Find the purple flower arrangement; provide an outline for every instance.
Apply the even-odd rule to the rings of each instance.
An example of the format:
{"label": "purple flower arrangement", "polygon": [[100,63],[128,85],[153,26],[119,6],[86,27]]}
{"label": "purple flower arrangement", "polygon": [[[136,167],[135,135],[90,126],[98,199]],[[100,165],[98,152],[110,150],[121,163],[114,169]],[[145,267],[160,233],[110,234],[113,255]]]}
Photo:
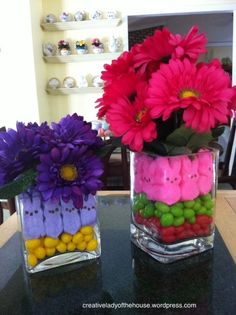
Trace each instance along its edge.
{"label": "purple flower arrangement", "polygon": [[83,208],[83,198],[90,195],[94,195],[103,186],[100,177],[103,172],[103,168],[101,160],[96,156],[103,144],[102,140],[97,135],[97,131],[91,129],[91,124],[83,120],[83,117],[73,114],[62,118],[59,123],[52,123],[50,127],[46,122],[39,125],[35,123],[24,124],[19,121],[16,126],[16,130],[10,129],[6,132],[0,133],[0,198],[9,198],[14,196],[23,192],[30,192],[32,189],[38,193],[42,202],[62,202],[67,203],[71,200],[76,208]]}

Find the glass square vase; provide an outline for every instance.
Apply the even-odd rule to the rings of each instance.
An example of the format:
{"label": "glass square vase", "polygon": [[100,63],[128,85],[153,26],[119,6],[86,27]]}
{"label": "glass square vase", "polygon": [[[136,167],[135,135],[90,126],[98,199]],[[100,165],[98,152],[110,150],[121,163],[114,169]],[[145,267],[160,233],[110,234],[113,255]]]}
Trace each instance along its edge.
{"label": "glass square vase", "polygon": [[131,152],[131,241],[159,262],[166,263],[170,263],[205,251],[213,248],[214,240],[214,220],[216,193],[217,172],[218,166],[218,153],[216,150],[206,149],[193,154],[164,157],[145,153],[137,153]]}
{"label": "glass square vase", "polygon": [[65,265],[96,258],[101,255],[100,234],[100,230],[98,218],[96,197],[92,195],[84,197],[83,208],[78,209],[74,206],[72,200],[67,203],[62,202],[42,201],[39,194],[35,192],[24,193],[16,197],[17,211],[20,220],[23,241],[22,248],[26,270],[29,274]]}

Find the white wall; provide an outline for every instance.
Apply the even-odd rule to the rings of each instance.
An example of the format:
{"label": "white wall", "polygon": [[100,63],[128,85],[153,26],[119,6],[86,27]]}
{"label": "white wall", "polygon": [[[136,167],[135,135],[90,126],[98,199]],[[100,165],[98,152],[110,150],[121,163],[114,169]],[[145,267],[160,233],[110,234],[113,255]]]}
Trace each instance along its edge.
{"label": "white wall", "polygon": [[32,38],[30,18],[30,12],[29,1],[11,0],[13,1],[0,1],[0,11],[5,13],[1,14],[0,25],[0,74],[0,126],[14,127],[17,120],[26,122],[31,121],[39,121],[39,117],[35,79],[34,61],[33,56]]}

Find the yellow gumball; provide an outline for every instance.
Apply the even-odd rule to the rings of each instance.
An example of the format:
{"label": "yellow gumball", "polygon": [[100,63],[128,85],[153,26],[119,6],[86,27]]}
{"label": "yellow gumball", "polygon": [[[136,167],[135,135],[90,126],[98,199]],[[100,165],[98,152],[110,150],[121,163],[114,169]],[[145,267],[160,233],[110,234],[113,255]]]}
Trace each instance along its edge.
{"label": "yellow gumball", "polygon": [[81,228],[80,231],[83,235],[86,235],[94,233],[93,232],[93,228],[90,226],[85,226]]}
{"label": "yellow gumball", "polygon": [[61,241],[66,244],[70,242],[71,242],[72,238],[72,235],[67,233],[63,233],[61,236]]}
{"label": "yellow gumball", "polygon": [[98,245],[98,243],[96,239],[93,239],[89,241],[86,247],[86,248],[88,251],[92,251],[96,250],[96,249]]}
{"label": "yellow gumball", "polygon": [[27,258],[28,265],[32,267],[36,266],[38,262],[38,260],[36,256],[32,254],[29,254]]}
{"label": "yellow gumball", "polygon": [[72,238],[72,242],[75,244],[77,244],[83,241],[83,234],[79,232],[75,234],[74,234]]}
{"label": "yellow gumball", "polygon": [[77,249],[81,251],[84,251],[87,245],[88,244],[84,241],[81,242],[77,244]]}
{"label": "yellow gumball", "polygon": [[41,245],[41,240],[39,239],[30,239],[32,240],[27,240],[25,241],[25,245],[28,250],[33,250]]}
{"label": "yellow gumball", "polygon": [[67,244],[67,250],[70,251],[74,251],[76,249],[76,245],[72,242],[71,242]]}
{"label": "yellow gumball", "polygon": [[56,250],[61,253],[65,253],[67,249],[67,248],[66,244],[61,241],[60,240],[57,246],[56,245]]}
{"label": "yellow gumball", "polygon": [[46,255],[49,257],[53,256],[55,254],[56,250],[56,248],[54,247],[47,247],[45,248],[46,252]]}
{"label": "yellow gumball", "polygon": [[59,242],[59,240],[51,237],[45,237],[44,242],[44,246],[50,248],[56,247]]}
{"label": "yellow gumball", "polygon": [[84,241],[87,242],[91,241],[93,239],[93,235],[91,234],[86,235],[84,237]]}
{"label": "yellow gumball", "polygon": [[36,248],[34,252],[35,256],[39,259],[44,259],[46,255],[46,251],[44,247],[40,246],[41,247]]}

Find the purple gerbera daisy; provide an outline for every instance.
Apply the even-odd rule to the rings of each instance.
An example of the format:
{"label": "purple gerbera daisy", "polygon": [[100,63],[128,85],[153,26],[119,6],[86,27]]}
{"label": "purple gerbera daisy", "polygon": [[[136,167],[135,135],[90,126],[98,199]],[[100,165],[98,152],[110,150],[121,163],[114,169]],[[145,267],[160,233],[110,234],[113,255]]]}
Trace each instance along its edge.
{"label": "purple gerbera daisy", "polygon": [[54,131],[55,135],[55,144],[59,147],[63,147],[72,148],[75,146],[87,145],[90,149],[95,149],[103,145],[101,138],[97,136],[97,131],[91,129],[91,124],[84,121],[82,116],[78,116],[75,112],[72,116],[68,115],[61,119],[59,123],[52,123],[51,126]]}
{"label": "purple gerbera daisy", "polygon": [[10,129],[6,132],[0,133],[0,185],[4,185],[15,178],[25,170],[30,168],[36,164],[39,160],[39,155],[43,152],[47,152],[50,148],[49,144],[46,144],[45,139],[49,137],[52,132],[46,123],[39,125],[37,123],[25,125],[19,121],[16,126],[17,131]]}
{"label": "purple gerbera daisy", "polygon": [[73,201],[76,208],[81,208],[83,204],[83,195],[94,194],[101,188],[102,183],[99,178],[103,172],[102,162],[90,151],[87,151],[87,147],[85,146],[70,148],[67,146],[62,147],[55,147],[47,154],[43,154],[40,158],[41,162],[37,167],[38,174],[37,181],[37,189],[41,192],[42,196],[45,201],[50,199],[57,201],[61,199],[65,202]]}

